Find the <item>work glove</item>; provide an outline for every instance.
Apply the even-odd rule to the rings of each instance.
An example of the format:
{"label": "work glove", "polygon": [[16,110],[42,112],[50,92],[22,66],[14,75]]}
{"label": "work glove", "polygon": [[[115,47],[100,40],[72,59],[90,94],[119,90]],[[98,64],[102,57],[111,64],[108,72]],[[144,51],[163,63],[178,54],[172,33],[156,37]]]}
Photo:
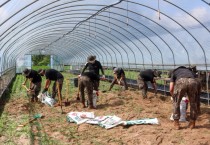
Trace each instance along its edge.
{"label": "work glove", "polygon": [[42,91],[42,95],[43,94],[48,91],[48,88],[44,88],[44,90]]}
{"label": "work glove", "polygon": [[106,75],[101,75],[103,76],[99,79],[104,80],[106,79],[105,76]]}

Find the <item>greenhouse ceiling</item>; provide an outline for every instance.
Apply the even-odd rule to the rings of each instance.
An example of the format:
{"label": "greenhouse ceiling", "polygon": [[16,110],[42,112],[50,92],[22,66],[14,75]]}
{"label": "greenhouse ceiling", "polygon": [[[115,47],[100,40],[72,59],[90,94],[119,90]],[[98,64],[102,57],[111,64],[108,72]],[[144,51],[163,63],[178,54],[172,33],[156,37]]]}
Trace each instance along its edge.
{"label": "greenhouse ceiling", "polygon": [[1,70],[15,66],[17,59],[22,56],[27,54],[34,55],[52,55],[57,57],[62,64],[84,63],[88,55],[96,55],[97,59],[107,66],[111,64],[122,66],[130,66],[138,68],[140,66],[173,66],[197,64],[199,69],[209,70],[210,59],[210,0],[0,0],[0,60]]}

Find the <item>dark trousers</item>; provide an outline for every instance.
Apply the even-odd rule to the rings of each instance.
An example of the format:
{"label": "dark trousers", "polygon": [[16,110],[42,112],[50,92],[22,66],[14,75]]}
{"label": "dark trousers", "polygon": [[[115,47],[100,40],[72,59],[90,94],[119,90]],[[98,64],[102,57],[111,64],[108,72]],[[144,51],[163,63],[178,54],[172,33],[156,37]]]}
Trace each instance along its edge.
{"label": "dark trousers", "polygon": [[38,83],[33,83],[30,89],[33,91],[32,96],[31,94],[32,98],[31,98],[34,102],[34,98],[37,102],[38,99],[37,96],[38,96],[41,89],[41,82],[36,82]]}
{"label": "dark trousers", "polygon": [[147,96],[148,87],[147,82],[143,80],[144,79],[140,77],[142,76],[138,75],[137,83],[140,90],[141,90],[143,98],[146,98]]}
{"label": "dark trousers", "polygon": [[59,89],[61,97],[61,101],[62,99],[62,92],[61,94],[62,90],[63,82],[64,79],[63,78],[61,79],[56,80],[53,84],[52,91],[52,98],[55,98],[58,92],[57,84],[56,83],[60,84],[59,85]]}
{"label": "dark trousers", "polygon": [[79,89],[81,97],[81,100],[84,106],[85,102],[85,88],[87,93],[89,105],[92,106],[93,106],[93,102],[92,98],[93,94],[93,90],[94,86],[97,86],[97,84],[92,81],[89,77],[85,76],[81,76],[79,80]]}
{"label": "dark trousers", "polygon": [[198,88],[199,88],[199,84],[197,80],[192,78],[182,78],[178,80],[177,80],[175,84],[174,90],[173,101],[173,119],[175,120],[179,120],[180,118],[180,103],[182,99],[182,97],[186,94],[187,94],[190,102],[190,119],[194,121],[197,119],[198,106],[199,96],[200,98]]}

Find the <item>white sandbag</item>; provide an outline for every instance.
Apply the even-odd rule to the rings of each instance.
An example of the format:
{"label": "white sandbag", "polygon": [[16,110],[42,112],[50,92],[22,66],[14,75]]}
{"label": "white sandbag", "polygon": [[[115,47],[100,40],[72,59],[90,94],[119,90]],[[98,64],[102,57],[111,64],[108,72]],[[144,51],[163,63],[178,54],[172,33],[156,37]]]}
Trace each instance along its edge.
{"label": "white sandbag", "polygon": [[95,107],[96,109],[97,105],[98,93],[96,90],[93,90],[93,94],[92,98],[93,102],[93,107]]}
{"label": "white sandbag", "polygon": [[[186,115],[187,107],[188,99],[185,97],[183,97],[180,103],[180,117],[179,121],[183,122],[188,121],[186,119]],[[173,117],[173,112],[170,117],[170,120],[174,120]]]}

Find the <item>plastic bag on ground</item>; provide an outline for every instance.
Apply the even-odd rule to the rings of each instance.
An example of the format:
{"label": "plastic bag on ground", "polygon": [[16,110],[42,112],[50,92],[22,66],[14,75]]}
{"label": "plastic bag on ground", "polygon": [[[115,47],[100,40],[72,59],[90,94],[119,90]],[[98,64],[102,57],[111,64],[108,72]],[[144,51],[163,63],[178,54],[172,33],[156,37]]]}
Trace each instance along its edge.
{"label": "plastic bag on ground", "polygon": [[[180,117],[179,121],[183,122],[188,121],[186,119],[186,115],[187,107],[188,99],[185,97],[183,97],[180,103]],[[171,120],[175,120],[173,118],[173,114],[172,112],[170,119]]]}
{"label": "plastic bag on ground", "polygon": [[86,123],[91,124],[99,125],[100,123],[101,122],[109,117],[110,116],[98,116],[94,118],[87,121]]}
{"label": "plastic bag on ground", "polygon": [[107,118],[101,122],[100,121],[99,126],[104,127],[104,128],[109,129],[114,127],[120,124],[121,124],[121,118],[120,118],[116,116],[107,116]]}
{"label": "plastic bag on ground", "polygon": [[89,119],[93,119],[95,116],[94,117],[94,112],[71,112],[67,114],[67,120],[72,121],[72,120],[77,124],[81,124],[89,120]]}
{"label": "plastic bag on ground", "polygon": [[130,125],[145,124],[159,124],[159,122],[157,118],[143,118],[145,119],[132,120],[126,121],[122,121],[123,125]]}
{"label": "plastic bag on ground", "polygon": [[56,103],[55,99],[54,99],[50,96],[48,92],[44,93],[42,95],[42,93],[37,96],[41,102],[49,106],[54,107],[52,106]]}

